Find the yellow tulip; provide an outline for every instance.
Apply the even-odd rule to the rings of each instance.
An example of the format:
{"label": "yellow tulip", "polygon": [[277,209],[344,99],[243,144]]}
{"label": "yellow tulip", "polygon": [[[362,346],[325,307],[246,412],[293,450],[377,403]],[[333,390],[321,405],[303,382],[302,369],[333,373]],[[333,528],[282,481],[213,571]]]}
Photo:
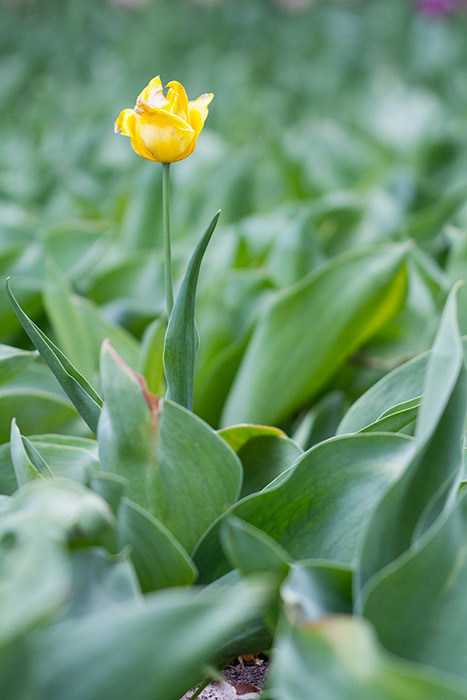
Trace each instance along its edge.
{"label": "yellow tulip", "polygon": [[115,123],[115,132],[129,136],[133,150],[146,159],[163,163],[169,163],[179,161],[189,156],[194,151],[197,140],[208,114],[208,106],[213,98],[213,94],[204,94],[193,101],[189,101],[184,88],[177,80],[167,84],[169,89],[165,97],[160,77],[156,75],[138,97],[134,109],[126,109],[121,112]]}

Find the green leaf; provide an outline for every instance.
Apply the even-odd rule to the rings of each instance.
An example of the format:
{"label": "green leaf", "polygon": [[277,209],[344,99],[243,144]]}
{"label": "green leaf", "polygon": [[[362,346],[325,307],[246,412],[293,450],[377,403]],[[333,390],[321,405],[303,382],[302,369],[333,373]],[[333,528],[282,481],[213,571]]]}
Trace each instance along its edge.
{"label": "green leaf", "polygon": [[225,554],[233,568],[240,571],[243,576],[263,573],[268,575],[268,580],[272,590],[275,594],[271,602],[264,611],[264,620],[273,634],[275,629],[280,611],[278,594],[280,585],[288,573],[291,557],[278,543],[263,531],[250,524],[232,516],[222,524],[220,531],[220,541]]}
{"label": "green leaf", "polygon": [[134,565],[143,593],[159,589],[193,584],[197,572],[194,565],[184,549],[166,527],[147,511],[128,499],[124,498],[121,503],[118,513],[117,542],[120,547],[131,545],[131,559]]}
{"label": "green leaf", "polygon": [[77,434],[88,433],[89,429],[80,417],[78,413],[54,378],[48,367],[40,361],[32,363],[19,374],[4,385],[0,387],[0,443],[9,441],[11,426],[11,417],[15,416],[17,421],[21,426],[23,433],[28,435],[38,432],[73,433]]}
{"label": "green leaf", "polygon": [[158,239],[154,229],[154,223],[160,215],[160,203],[162,194],[161,187],[161,177],[158,169],[153,167],[148,163],[146,168],[139,169],[132,178],[132,189],[119,232],[124,248],[131,250],[153,250],[158,244]]}
{"label": "green leaf", "polygon": [[242,471],[240,461],[223,439],[206,424],[187,410],[168,400],[163,401],[148,392],[142,379],[128,368],[109,345],[105,344],[102,351],[101,380],[105,401],[98,429],[99,455],[103,470],[118,473],[128,478],[128,496],[148,511],[167,527],[189,553],[207,527],[237,498],[241,485]]}
{"label": "green leaf", "polygon": [[303,453],[296,443],[288,437],[279,429],[265,426],[245,425],[240,425],[220,430],[219,434],[227,441],[237,454],[242,463],[244,475],[241,497],[260,490],[291,466],[294,461]]}
{"label": "green leaf", "polygon": [[24,329],[39,352],[47,363],[67,395],[91,430],[96,433],[101,404],[101,399],[85,379],[73,366],[63,354],[22,310],[11,291],[7,280],[7,291],[14,310]]}
{"label": "green leaf", "polygon": [[113,473],[104,472],[100,470],[89,475],[88,484],[89,488],[91,489],[107,502],[114,514],[117,515],[124,492],[128,484],[128,480],[124,477]]}
{"label": "green leaf", "polygon": [[89,381],[93,381],[94,367],[88,332],[78,308],[73,302],[73,294],[70,284],[51,261],[47,260],[45,285],[43,294],[44,306],[58,344],[76,369]]}
{"label": "green leaf", "polygon": [[276,639],[277,649],[271,665],[268,695],[272,700],[301,700],[314,697],[329,700],[442,700],[463,700],[467,695],[467,685],[426,668],[400,661],[382,649],[369,623],[356,617],[338,616],[326,618],[311,625],[301,620],[294,625],[284,622]]}
{"label": "green leaf", "polygon": [[101,700],[106,697],[118,700],[179,700],[182,695],[202,679],[207,665],[219,662],[223,641],[241,631],[249,619],[260,610],[267,597],[267,589],[259,585],[253,587],[244,584],[211,591],[201,596],[195,591],[183,589],[149,594],[141,601],[132,601],[65,623],[39,631],[29,638],[32,648],[31,660],[39,688],[48,700]]}
{"label": "green leaf", "polygon": [[34,626],[54,616],[59,610],[68,596],[70,584],[71,571],[64,554],[63,540],[55,532],[51,531],[46,518],[40,517],[37,513],[12,510],[0,515],[0,614],[2,621],[0,628],[0,642],[3,643],[19,637]]}
{"label": "green leaf", "polygon": [[201,263],[205,252],[216,226],[220,215],[220,210],[213,218],[198,244],[189,262],[168,323],[164,347],[164,366],[167,385],[167,397],[190,410],[193,406],[193,391],[195,362],[198,345],[198,337],[194,318],[196,289]]}
{"label": "green leaf", "polygon": [[[3,697],[8,698],[8,700],[31,700],[31,698],[37,698],[36,688],[29,664],[26,645],[23,640],[0,646],[0,689]],[[17,673],[17,669],[21,669],[21,673]]]}
{"label": "green leaf", "polygon": [[[264,601],[265,605],[264,609],[247,620],[240,631],[225,638],[222,645],[219,649],[219,657],[224,659],[224,664],[236,656],[270,650],[273,644],[273,631],[277,625],[275,620],[273,626],[265,621],[270,603]],[[236,568],[202,589],[201,596],[205,595],[209,597],[212,591],[216,591],[222,589],[226,590],[242,582],[244,578]],[[272,595],[274,595],[274,585],[271,586],[270,576],[265,576]],[[247,580],[252,581],[251,577]]]}
{"label": "green leaf", "polygon": [[243,465],[244,475],[241,497],[260,491],[289,468],[303,453],[303,452],[294,441],[287,437],[272,435],[259,435],[252,438],[238,450],[238,456]]}
{"label": "green leaf", "polygon": [[328,561],[315,559],[292,563],[289,573],[281,587],[281,597],[292,619],[302,619],[313,623],[327,615],[335,614],[352,613],[352,568],[334,564]]}
{"label": "green leaf", "polygon": [[230,517],[223,523],[220,533],[220,537],[223,548],[233,567],[240,570],[244,576],[255,573],[271,572],[277,574],[281,580],[287,575],[291,558],[285,550],[279,544],[263,531],[252,525],[235,517]]}
{"label": "green leaf", "polygon": [[241,424],[221,429],[218,432],[236,453],[251,439],[255,437],[266,436],[270,436],[287,437],[285,432],[276,427],[248,424]]}
{"label": "green leaf", "polygon": [[166,317],[161,316],[152,322],[145,330],[142,340],[140,352],[139,372],[143,375],[146,380],[149,391],[157,395],[162,396],[166,391],[166,385],[163,362],[164,341],[167,325]]}
{"label": "green leaf", "polygon": [[337,434],[347,434],[359,431],[377,422],[382,415],[390,409],[420,396],[423,390],[423,385],[430,352],[426,352],[405,363],[387,374],[360,397],[350,408],[342,420],[337,430]]}
{"label": "green leaf", "polygon": [[[97,451],[97,442],[89,439],[68,436],[52,435],[42,435],[24,438],[46,463],[53,477],[64,477],[84,483],[90,473],[94,472],[98,468]],[[17,487],[14,468],[12,463],[10,442],[0,446],[0,493],[11,494]]]}
{"label": "green leaf", "polygon": [[467,639],[464,622],[467,614],[467,562],[465,556],[465,544],[467,536],[467,502],[465,495],[450,513],[443,515],[418,543],[417,548],[413,548],[374,578],[368,588],[364,605],[364,614],[375,624],[378,635],[384,645],[399,656],[461,676],[467,680]]}
{"label": "green leaf", "polygon": [[412,424],[416,420],[420,406],[422,397],[416,397],[396,405],[383,412],[379,418],[374,422],[362,429],[362,432],[398,432]]}
{"label": "green leaf", "polygon": [[341,418],[345,410],[345,394],[340,391],[333,391],[320,399],[301,419],[292,436],[294,440],[302,449],[306,450],[314,445],[327,439],[335,435]]}
{"label": "green leaf", "polygon": [[242,421],[274,424],[284,419],[317,393],[351,354],[389,320],[397,311],[405,295],[406,279],[404,264],[408,248],[406,244],[353,251],[340,256],[320,268],[289,289],[281,291],[274,297],[260,317],[225,405],[222,421],[224,425]]}
{"label": "green leaf", "polygon": [[72,550],[70,554],[72,570],[72,595],[68,603],[67,613],[66,617],[69,619],[78,617],[103,610],[107,606],[131,599],[140,597],[141,594],[135,572],[128,558],[128,552],[116,556],[111,555],[102,548],[93,547],[89,548]]}
{"label": "green leaf", "polygon": [[97,442],[92,439],[68,436],[52,435],[30,436],[29,441],[49,466],[51,473],[56,477],[62,477],[85,483],[89,473],[98,469]]}
{"label": "green leaf", "polygon": [[70,285],[57,268],[49,261],[47,268],[47,275],[44,293],[44,305],[58,343],[75,368],[84,375],[87,381],[92,382],[97,378],[100,348],[103,340],[107,338],[127,362],[133,364],[139,356],[139,345],[133,336],[124,328],[109,320],[93,302],[74,293]]}
{"label": "green leaf", "polygon": [[38,480],[27,483],[9,500],[4,512],[21,511],[27,512],[45,520],[51,537],[63,539],[96,541],[115,526],[115,519],[106,502],[91,490],[80,484],[66,479]]}
{"label": "green leaf", "polygon": [[18,484],[18,486],[41,477],[53,477],[51,470],[34,446],[28,439],[22,436],[16,424],[15,418],[13,419],[11,429],[11,439],[10,443],[11,457]]}
{"label": "green leaf", "polygon": [[467,194],[467,186],[464,182],[456,187],[449,190],[431,206],[413,214],[407,220],[404,233],[407,238],[413,238],[423,241],[438,235],[442,228],[451,217],[464,205]]}
{"label": "green leaf", "polygon": [[[412,439],[396,434],[376,434],[368,433],[332,439],[313,448],[299,458],[291,468],[261,492],[244,498],[228,510],[224,517],[233,515],[261,529],[280,544],[294,559],[323,558],[352,565],[359,550],[359,539],[365,530],[375,503],[387,486],[399,476],[413,450]],[[202,581],[210,581],[226,572],[228,566],[220,548],[218,534],[222,517],[210,528],[196,548],[194,558]]]}
{"label": "green leaf", "polygon": [[463,441],[467,399],[467,381],[462,344],[458,330],[456,313],[457,288],[453,289],[447,301],[433,349],[429,356],[422,401],[418,414],[415,433],[414,452],[400,478],[388,491],[378,505],[372,518],[362,552],[359,575],[359,586],[364,585],[374,574],[399,556],[415,542],[443,509],[450,496],[457,488],[463,468]]}
{"label": "green leaf", "polygon": [[3,384],[7,382],[20,372],[37,356],[37,352],[32,352],[23,350],[5,345],[0,344],[0,384]]}

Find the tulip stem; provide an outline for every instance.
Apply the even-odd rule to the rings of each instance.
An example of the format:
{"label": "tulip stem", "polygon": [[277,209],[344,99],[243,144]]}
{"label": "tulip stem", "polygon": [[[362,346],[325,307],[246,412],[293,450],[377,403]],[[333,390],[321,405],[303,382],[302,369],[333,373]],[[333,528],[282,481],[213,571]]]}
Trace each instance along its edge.
{"label": "tulip stem", "polygon": [[170,163],[162,163],[163,170],[162,183],[163,219],[164,260],[164,266],[165,288],[167,313],[167,317],[170,318],[174,302],[172,272],[171,251],[170,232],[170,198],[169,185]]}

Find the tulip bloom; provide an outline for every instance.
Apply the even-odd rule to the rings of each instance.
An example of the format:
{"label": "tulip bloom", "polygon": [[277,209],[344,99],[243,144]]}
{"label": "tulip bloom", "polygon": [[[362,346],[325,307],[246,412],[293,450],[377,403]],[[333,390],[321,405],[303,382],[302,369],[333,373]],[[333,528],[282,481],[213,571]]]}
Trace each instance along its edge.
{"label": "tulip bloom", "polygon": [[213,98],[213,94],[204,94],[193,101],[189,101],[184,88],[177,80],[167,84],[169,89],[165,97],[160,77],[156,75],[138,97],[134,109],[126,109],[121,112],[115,123],[115,132],[129,136],[133,150],[141,156],[149,160],[164,163],[176,162],[186,158],[194,151],[197,140],[208,114],[208,106]]}

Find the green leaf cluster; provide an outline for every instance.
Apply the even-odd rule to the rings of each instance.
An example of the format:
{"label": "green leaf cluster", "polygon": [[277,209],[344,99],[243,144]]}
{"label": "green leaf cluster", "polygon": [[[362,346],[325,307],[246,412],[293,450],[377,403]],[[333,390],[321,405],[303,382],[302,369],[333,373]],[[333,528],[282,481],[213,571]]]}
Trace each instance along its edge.
{"label": "green leaf cluster", "polygon": [[[0,503],[0,687],[12,698],[98,698],[105,697],[177,700],[215,667],[219,668],[235,655],[262,651],[270,654],[270,674],[262,696],[273,699],[300,698],[312,691],[339,700],[349,697],[416,698],[467,697],[467,638],[463,621],[467,572],[464,556],[467,514],[463,485],[467,394],[464,346],[457,326],[457,286],[449,295],[432,351],[393,371],[361,397],[343,419],[336,436],[320,441],[306,451],[277,428],[244,423],[217,431],[179,403],[153,395],[143,378],[128,366],[107,340],[101,348],[99,387],[103,402],[67,359],[28,318],[11,296],[17,313],[82,417],[89,415],[88,406],[98,406],[96,439],[54,435],[26,438],[13,419],[10,442],[0,461],[4,496]],[[5,373],[24,371],[25,353],[5,348]],[[18,679],[17,663],[29,670]],[[405,428],[415,421],[412,435]]]}

